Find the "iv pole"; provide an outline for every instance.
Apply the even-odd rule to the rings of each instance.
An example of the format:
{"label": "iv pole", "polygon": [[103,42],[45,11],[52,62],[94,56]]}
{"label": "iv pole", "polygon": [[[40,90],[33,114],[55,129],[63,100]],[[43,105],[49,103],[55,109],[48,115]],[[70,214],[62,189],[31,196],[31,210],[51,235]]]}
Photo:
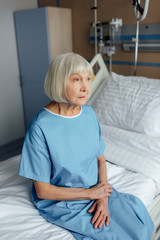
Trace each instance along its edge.
{"label": "iv pole", "polygon": [[95,22],[94,20],[95,28],[95,56],[97,53],[97,0],[94,0],[94,18]]}

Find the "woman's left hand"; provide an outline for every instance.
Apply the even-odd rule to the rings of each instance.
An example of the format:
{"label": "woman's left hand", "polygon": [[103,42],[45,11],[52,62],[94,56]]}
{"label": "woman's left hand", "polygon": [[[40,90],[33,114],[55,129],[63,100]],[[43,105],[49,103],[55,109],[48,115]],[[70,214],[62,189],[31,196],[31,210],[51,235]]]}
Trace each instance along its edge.
{"label": "woman's left hand", "polygon": [[101,199],[95,200],[95,201],[92,206],[88,211],[89,213],[93,213],[94,211],[94,215],[92,219],[92,225],[93,223],[95,230],[98,226],[99,230],[103,225],[105,223],[107,227],[109,225],[110,217],[109,218],[108,203],[108,198],[103,198]]}

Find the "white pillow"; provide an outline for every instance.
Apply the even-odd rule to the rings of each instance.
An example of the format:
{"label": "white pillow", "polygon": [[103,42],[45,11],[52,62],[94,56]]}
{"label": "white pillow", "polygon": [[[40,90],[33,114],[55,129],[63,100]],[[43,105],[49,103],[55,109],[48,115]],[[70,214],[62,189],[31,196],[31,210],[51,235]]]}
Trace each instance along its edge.
{"label": "white pillow", "polygon": [[160,137],[160,81],[154,79],[150,79],[142,77],[133,77],[135,76],[128,77],[112,73],[111,77],[107,79],[102,91],[100,95],[93,104],[93,107],[97,114],[100,123],[115,127],[137,132],[156,137]]}

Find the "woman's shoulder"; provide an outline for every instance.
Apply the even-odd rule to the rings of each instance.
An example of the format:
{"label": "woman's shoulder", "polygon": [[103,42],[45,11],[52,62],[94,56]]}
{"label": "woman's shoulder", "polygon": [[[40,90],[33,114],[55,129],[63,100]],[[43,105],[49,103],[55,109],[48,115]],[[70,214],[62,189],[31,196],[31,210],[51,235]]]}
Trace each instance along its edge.
{"label": "woman's shoulder", "polygon": [[85,114],[84,115],[88,116],[88,117],[96,120],[97,122],[97,117],[95,112],[93,108],[91,107],[93,106],[88,105],[84,105],[83,107],[83,111]]}
{"label": "woman's shoulder", "polygon": [[86,104],[87,105],[83,105],[82,108],[86,111],[92,111],[93,109],[91,106]]}
{"label": "woman's shoulder", "polygon": [[83,108],[84,111],[88,113],[96,115],[95,114],[95,112],[93,108],[91,107],[93,106],[88,105],[84,105]]}
{"label": "woman's shoulder", "polygon": [[43,107],[32,119],[28,127],[28,130],[36,129],[40,129],[44,127],[42,126],[46,126],[47,121],[48,123],[49,118],[49,114],[47,114],[47,112]]}
{"label": "woman's shoulder", "polygon": [[31,124],[37,123],[42,121],[40,120],[42,120],[47,117],[46,116],[44,109],[45,110],[43,107],[33,118],[32,117]]}

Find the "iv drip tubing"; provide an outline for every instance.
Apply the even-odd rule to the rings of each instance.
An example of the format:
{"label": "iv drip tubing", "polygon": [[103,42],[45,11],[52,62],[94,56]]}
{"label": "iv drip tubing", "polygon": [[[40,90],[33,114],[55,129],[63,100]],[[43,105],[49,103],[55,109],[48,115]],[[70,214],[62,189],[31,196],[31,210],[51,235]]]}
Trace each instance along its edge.
{"label": "iv drip tubing", "polygon": [[[141,17],[139,17],[139,11],[137,15],[137,4],[134,5],[134,15],[136,19],[136,21],[140,21],[144,20],[147,14],[149,5],[149,0],[145,0],[144,6],[143,13]],[[135,2],[137,2],[136,0]]]}
{"label": "iv drip tubing", "polygon": [[139,21],[137,21],[136,29],[136,33],[135,46],[135,54],[134,69],[134,76],[136,76],[136,69],[138,57],[138,51],[139,37]]}
{"label": "iv drip tubing", "polygon": [[109,72],[111,75],[112,71],[112,56],[113,55],[109,56]]}
{"label": "iv drip tubing", "polygon": [[[134,39],[135,43],[135,55],[134,70],[134,76],[136,76],[136,69],[138,56],[138,52],[139,36],[139,22],[145,19],[146,16],[148,11],[149,1],[150,0],[145,0],[144,4],[144,8],[145,9],[141,8],[140,4],[140,0],[135,0],[133,1],[134,9],[134,13],[136,20],[136,38]],[[139,18],[141,12],[142,16],[140,17]],[[138,8],[138,13],[137,11]]]}

